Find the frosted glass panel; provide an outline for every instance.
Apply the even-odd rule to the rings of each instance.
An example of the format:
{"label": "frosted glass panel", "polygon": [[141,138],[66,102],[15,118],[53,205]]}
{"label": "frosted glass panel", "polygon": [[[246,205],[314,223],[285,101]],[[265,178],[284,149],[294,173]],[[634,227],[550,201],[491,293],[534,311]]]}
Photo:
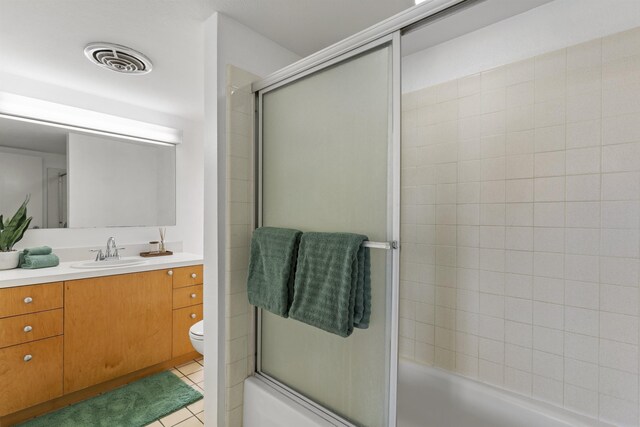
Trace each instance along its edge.
{"label": "frosted glass panel", "polygon": [[[390,47],[383,47],[263,95],[263,225],[294,228],[304,231],[351,232],[364,234],[374,241],[390,241],[389,222],[389,175],[391,78],[390,71]],[[389,344],[386,326],[390,268],[390,252],[371,248],[372,276],[372,315],[369,330],[356,329],[350,337],[342,338],[299,322],[263,312],[261,342],[261,370],[285,384],[357,424],[372,427],[385,425]]]}

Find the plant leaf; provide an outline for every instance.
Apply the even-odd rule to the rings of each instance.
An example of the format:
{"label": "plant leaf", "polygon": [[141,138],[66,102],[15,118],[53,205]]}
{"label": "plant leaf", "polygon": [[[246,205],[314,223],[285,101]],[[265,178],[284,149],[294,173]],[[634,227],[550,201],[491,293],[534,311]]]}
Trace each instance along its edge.
{"label": "plant leaf", "polygon": [[29,203],[30,196],[27,196],[25,200],[17,211],[11,219],[5,226],[6,229],[11,227],[14,229],[18,228],[19,224],[23,222],[26,218],[27,207],[26,209],[28,201]]}
{"label": "plant leaf", "polygon": [[26,221],[19,226],[19,228],[15,230],[13,242],[9,248],[9,250],[12,250],[14,244],[22,239],[32,220],[32,217],[29,217]]}
{"label": "plant leaf", "polygon": [[26,206],[31,196],[28,195],[23,203],[11,219],[6,224],[2,222],[2,216],[0,216],[0,223],[2,223],[2,227],[0,229],[0,251],[8,251],[12,250],[14,244],[22,238],[32,219],[32,217],[27,218],[26,214],[27,210]]}

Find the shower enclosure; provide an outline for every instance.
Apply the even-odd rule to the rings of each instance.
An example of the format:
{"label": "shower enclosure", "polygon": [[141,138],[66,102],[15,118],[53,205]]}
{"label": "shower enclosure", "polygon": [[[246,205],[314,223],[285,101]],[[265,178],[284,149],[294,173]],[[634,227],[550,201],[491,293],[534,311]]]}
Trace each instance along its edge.
{"label": "shower enclosure", "polygon": [[390,416],[389,407],[395,349],[394,319],[398,274],[395,244],[399,232],[398,201],[399,179],[399,146],[397,117],[392,60],[395,47],[392,37],[386,37],[340,57],[307,75],[268,86],[259,91],[259,191],[257,224],[264,226],[295,228],[305,231],[348,232],[366,234],[371,242],[372,311],[370,327],[365,330],[356,329],[352,336],[346,339],[289,319],[285,319],[264,311],[258,313],[257,373],[268,381],[295,392],[331,420],[370,426],[385,426]]}
{"label": "shower enclosure", "polygon": [[[345,339],[263,312],[256,315],[256,375],[334,425],[382,426],[513,425],[639,425],[640,239],[640,8],[636,2],[618,1],[615,12],[598,0],[436,1],[399,15],[253,85],[257,102],[257,224],[313,231],[341,231],[367,234],[371,240],[389,243],[389,249],[372,249],[373,311],[371,327]],[[482,402],[472,396],[492,397]]]}

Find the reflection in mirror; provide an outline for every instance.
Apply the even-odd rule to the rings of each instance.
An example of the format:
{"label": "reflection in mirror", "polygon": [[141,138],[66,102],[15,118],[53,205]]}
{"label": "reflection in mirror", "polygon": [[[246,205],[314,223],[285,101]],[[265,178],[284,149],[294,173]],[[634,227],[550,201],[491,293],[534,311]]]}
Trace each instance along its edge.
{"label": "reflection in mirror", "polygon": [[67,132],[61,129],[6,119],[0,119],[0,213],[6,217],[12,215],[22,203],[27,195],[31,195],[27,213],[33,217],[30,228],[67,228]]}
{"label": "reflection in mirror", "polygon": [[175,146],[157,145],[107,137],[91,136],[54,127],[8,119],[0,118],[0,214],[8,215],[16,210],[27,195],[32,195],[28,208],[29,215],[33,216],[32,228],[76,228],[122,226],[163,226],[175,224]]}

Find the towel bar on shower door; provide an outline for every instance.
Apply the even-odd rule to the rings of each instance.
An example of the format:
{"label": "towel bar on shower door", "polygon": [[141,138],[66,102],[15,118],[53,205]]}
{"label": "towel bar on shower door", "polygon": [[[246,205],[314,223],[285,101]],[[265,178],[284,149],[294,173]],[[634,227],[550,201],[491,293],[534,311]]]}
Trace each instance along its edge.
{"label": "towel bar on shower door", "polygon": [[362,246],[370,248],[382,249],[389,250],[393,249],[397,249],[398,247],[397,241],[384,242],[364,241],[362,244]]}

